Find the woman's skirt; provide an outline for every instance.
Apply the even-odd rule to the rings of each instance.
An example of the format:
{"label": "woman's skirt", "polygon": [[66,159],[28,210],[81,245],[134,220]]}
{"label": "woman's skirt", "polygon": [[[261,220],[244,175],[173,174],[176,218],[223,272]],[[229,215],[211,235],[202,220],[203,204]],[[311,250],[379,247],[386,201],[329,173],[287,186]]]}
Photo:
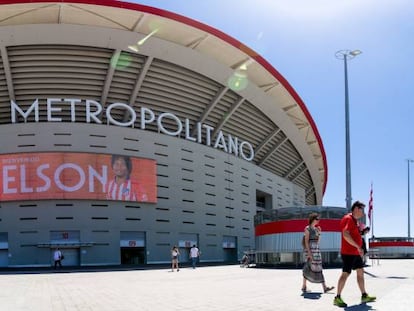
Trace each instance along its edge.
{"label": "woman's skirt", "polygon": [[305,249],[304,254],[304,258],[305,262],[303,268],[303,277],[307,280],[313,283],[323,283],[324,279],[322,265],[322,258],[320,250],[318,241],[314,241],[310,240],[309,243],[310,249],[312,256],[312,260],[309,260]]}

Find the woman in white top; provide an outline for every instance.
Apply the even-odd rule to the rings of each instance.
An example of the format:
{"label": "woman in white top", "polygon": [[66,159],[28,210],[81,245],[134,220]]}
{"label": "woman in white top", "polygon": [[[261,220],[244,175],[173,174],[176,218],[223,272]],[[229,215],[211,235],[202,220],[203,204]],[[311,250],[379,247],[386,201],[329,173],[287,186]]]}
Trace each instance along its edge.
{"label": "woman in white top", "polygon": [[180,254],[178,249],[177,246],[174,246],[171,251],[172,265],[172,273],[176,267],[178,273],[179,270],[178,263],[178,257]]}

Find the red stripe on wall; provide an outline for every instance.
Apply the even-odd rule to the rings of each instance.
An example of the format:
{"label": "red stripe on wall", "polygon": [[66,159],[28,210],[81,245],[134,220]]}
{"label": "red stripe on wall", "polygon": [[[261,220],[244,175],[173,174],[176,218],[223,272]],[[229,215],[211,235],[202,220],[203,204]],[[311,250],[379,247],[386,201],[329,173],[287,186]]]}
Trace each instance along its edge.
{"label": "red stripe on wall", "polygon": [[[305,227],[309,224],[308,219],[294,219],[292,220],[287,220],[271,222],[262,224],[255,227],[255,235],[258,236],[281,233],[292,233],[303,232]],[[340,219],[321,219],[319,223],[323,231],[336,232],[340,232]]]}
{"label": "red stripe on wall", "polygon": [[384,242],[369,242],[369,248],[382,247],[414,247],[414,242],[402,241],[386,241]]}

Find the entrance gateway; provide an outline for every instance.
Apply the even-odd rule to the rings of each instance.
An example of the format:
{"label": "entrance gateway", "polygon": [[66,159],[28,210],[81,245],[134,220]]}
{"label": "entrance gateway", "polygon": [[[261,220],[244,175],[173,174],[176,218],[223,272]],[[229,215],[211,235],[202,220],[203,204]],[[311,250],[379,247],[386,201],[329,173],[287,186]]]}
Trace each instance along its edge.
{"label": "entrance gateway", "polygon": [[238,258],[237,255],[237,237],[235,236],[223,236],[222,244],[224,255],[224,261],[227,262],[236,262]]}
{"label": "entrance gateway", "polygon": [[120,245],[121,265],[129,265],[146,264],[145,247],[145,232],[133,231],[120,231]]}
{"label": "entrance gateway", "polygon": [[179,240],[178,245],[180,253],[179,259],[180,263],[185,263],[190,262],[190,255],[189,257],[190,250],[193,245],[195,245],[199,248],[199,243],[198,245],[199,239],[198,234],[194,233],[180,233],[179,236]]}
{"label": "entrance gateway", "polygon": [[8,233],[6,232],[0,232],[0,267],[7,267],[8,265],[9,248],[8,243]]}

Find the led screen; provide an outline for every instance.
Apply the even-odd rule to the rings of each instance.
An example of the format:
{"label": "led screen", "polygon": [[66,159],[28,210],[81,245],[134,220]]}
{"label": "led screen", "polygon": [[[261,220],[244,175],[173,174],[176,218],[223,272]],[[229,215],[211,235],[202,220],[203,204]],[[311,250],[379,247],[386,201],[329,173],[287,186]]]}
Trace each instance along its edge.
{"label": "led screen", "polygon": [[82,153],[55,153],[24,153],[0,155],[1,183],[0,201],[52,199],[77,199],[130,201],[156,203],[157,197],[156,164],[155,160],[117,155]]}

